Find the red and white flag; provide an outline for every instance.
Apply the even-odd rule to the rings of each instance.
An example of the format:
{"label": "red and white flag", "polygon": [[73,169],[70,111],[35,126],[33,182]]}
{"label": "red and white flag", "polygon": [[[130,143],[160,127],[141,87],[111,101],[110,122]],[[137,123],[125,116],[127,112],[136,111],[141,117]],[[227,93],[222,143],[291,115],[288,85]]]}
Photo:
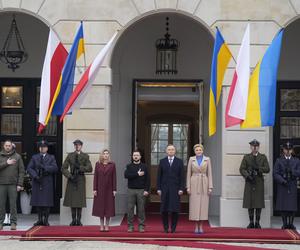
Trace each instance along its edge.
{"label": "red and white flag", "polygon": [[228,127],[236,125],[240,123],[245,119],[248,99],[249,82],[250,72],[250,25],[248,24],[244,35],[237,59],[237,63],[232,82],[226,106],[225,117],[225,126]]}
{"label": "red and white flag", "polygon": [[44,128],[47,124],[46,125],[46,120],[49,108],[50,105],[54,96],[55,91],[60,78],[63,67],[68,54],[67,50],[65,48],[58,38],[54,31],[50,28],[47,47],[43,67],[41,81],[40,95],[39,116],[39,122],[40,124],[37,132],[41,133]]}
{"label": "red and white flag", "polygon": [[61,114],[60,122],[62,122],[66,114],[70,111],[75,108],[80,108],[80,104],[81,105],[84,98],[96,77],[98,72],[99,71],[101,66],[115,39],[117,35],[117,33],[116,32],[113,36],[105,46],[96,57],[83,74],[79,82],[71,95],[62,115]]}

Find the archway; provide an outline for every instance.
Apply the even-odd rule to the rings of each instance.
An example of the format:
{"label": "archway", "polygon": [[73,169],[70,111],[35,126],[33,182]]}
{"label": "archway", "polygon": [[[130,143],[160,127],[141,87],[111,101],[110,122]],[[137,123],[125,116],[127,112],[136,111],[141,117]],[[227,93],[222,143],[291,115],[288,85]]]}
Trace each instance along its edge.
{"label": "archway", "polygon": [[[1,32],[0,41],[0,50],[2,48],[10,28],[14,13],[16,19],[17,25],[23,41],[24,46],[28,54],[28,60],[19,66],[21,67],[13,71],[7,67],[4,63],[0,62],[0,106],[0,140],[12,139],[17,147],[17,152],[21,154],[26,167],[32,155],[37,152],[37,142],[43,138],[49,141],[49,152],[55,155],[58,165],[62,160],[62,126],[56,118],[51,118],[50,122],[42,135],[37,134],[39,106],[39,93],[42,70],[47,44],[49,29],[48,25],[43,22],[37,17],[26,13],[14,11],[4,11],[0,13],[0,28]],[[52,212],[59,212],[61,193],[61,187],[62,181],[61,174],[57,174],[56,182],[55,205]]]}
{"label": "archway", "polygon": [[[300,46],[299,48],[300,40],[299,32],[300,24],[299,16],[297,19],[293,20],[285,27],[281,50],[280,62],[278,72],[277,96],[276,119],[273,136],[273,159],[275,163],[276,158],[280,156],[281,152],[281,145],[285,142],[289,141],[295,145],[295,155],[300,158],[300,73],[299,68]],[[276,185],[274,185],[274,202],[276,198]],[[300,197],[300,188],[298,188],[298,200]],[[300,208],[298,207],[297,215],[300,216]],[[275,210],[274,215],[279,215]]]}
{"label": "archway", "polygon": [[[215,192],[211,200],[212,214],[218,215],[219,211],[219,197],[221,193],[221,165],[217,163],[221,161],[221,151],[221,134],[208,139],[207,127],[209,86],[211,58],[213,46],[213,37],[210,31],[203,24],[189,16],[176,12],[161,12],[143,17],[130,25],[122,34],[116,44],[111,57],[112,79],[110,121],[110,144],[113,158],[118,168],[118,181],[117,212],[122,213],[126,212],[126,181],[123,174],[124,168],[129,161],[132,148],[138,138],[139,148],[145,151],[149,141],[141,139],[141,135],[149,133],[149,121],[147,124],[139,122],[149,120],[148,118],[159,114],[158,110],[161,104],[165,110],[163,117],[169,115],[174,118],[176,113],[179,117],[185,113],[194,113],[189,117],[196,124],[194,128],[194,139],[189,141],[187,157],[191,154],[190,148],[192,143],[198,142],[201,134],[205,148],[205,153],[211,157],[214,164],[214,172]],[[170,35],[180,41],[180,47],[178,53],[178,75],[155,75],[155,68],[156,53],[155,40],[164,36],[165,30],[165,19],[168,15],[170,22]],[[192,87],[183,86],[182,92],[172,89],[164,91],[160,88],[137,90],[136,86],[140,83],[167,83],[183,85],[187,83],[196,84],[203,82],[203,98],[198,102],[199,92],[194,92]],[[176,123],[168,120],[168,124],[184,124],[184,119],[177,118]],[[150,154],[145,153],[146,163],[152,166]],[[149,116],[141,118],[140,114],[144,114],[148,110]],[[203,111],[203,114],[199,114],[199,103]],[[182,111],[174,112],[178,107],[182,107]],[[161,124],[167,124],[164,119]],[[168,103],[161,101],[166,99]],[[157,109],[151,109],[156,105]],[[142,109],[140,104],[146,108]],[[143,96],[138,94],[143,92]]]}

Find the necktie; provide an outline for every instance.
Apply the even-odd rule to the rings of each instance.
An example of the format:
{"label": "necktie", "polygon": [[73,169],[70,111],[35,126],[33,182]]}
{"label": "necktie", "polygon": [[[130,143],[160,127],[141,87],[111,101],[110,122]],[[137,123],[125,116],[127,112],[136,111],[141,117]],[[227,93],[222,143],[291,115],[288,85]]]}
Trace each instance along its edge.
{"label": "necktie", "polygon": [[169,158],[169,164],[171,167],[172,163],[172,158]]}

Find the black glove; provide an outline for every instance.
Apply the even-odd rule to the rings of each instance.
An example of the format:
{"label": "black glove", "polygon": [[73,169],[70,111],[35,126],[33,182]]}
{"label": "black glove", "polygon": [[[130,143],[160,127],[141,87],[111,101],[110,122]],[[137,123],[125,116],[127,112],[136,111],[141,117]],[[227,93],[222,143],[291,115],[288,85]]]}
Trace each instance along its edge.
{"label": "black glove", "polygon": [[285,179],[282,183],[282,185],[287,186],[288,183]]}
{"label": "black glove", "polygon": [[247,181],[251,182],[255,179],[250,175],[248,175],[246,178]]}
{"label": "black glove", "polygon": [[41,177],[37,175],[37,176],[34,177],[34,179],[36,182],[41,183],[42,179]]}
{"label": "black glove", "polygon": [[72,175],[68,178],[71,182],[75,183],[76,181],[76,177]]}

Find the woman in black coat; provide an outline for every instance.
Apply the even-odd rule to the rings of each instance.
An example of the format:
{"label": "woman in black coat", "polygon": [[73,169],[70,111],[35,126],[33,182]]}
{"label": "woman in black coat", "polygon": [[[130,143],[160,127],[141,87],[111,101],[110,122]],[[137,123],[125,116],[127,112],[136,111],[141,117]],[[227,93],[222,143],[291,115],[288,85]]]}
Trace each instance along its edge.
{"label": "woman in black coat", "polygon": [[31,205],[36,206],[38,214],[38,221],[33,226],[42,225],[49,226],[48,220],[50,209],[54,204],[54,175],[58,170],[57,164],[54,156],[47,153],[48,149],[48,145],[46,141],[41,141],[39,144],[39,149],[40,153],[33,155],[27,167],[28,172],[32,178],[32,188]]}
{"label": "woman in black coat", "polygon": [[298,158],[292,156],[293,146],[291,143],[288,142],[283,145],[283,150],[284,154],[276,160],[273,173],[274,179],[277,185],[277,192],[275,210],[281,211],[282,218],[283,224],[282,229],[296,229],[293,223],[295,213],[297,210],[297,177],[300,177],[300,162]]}

